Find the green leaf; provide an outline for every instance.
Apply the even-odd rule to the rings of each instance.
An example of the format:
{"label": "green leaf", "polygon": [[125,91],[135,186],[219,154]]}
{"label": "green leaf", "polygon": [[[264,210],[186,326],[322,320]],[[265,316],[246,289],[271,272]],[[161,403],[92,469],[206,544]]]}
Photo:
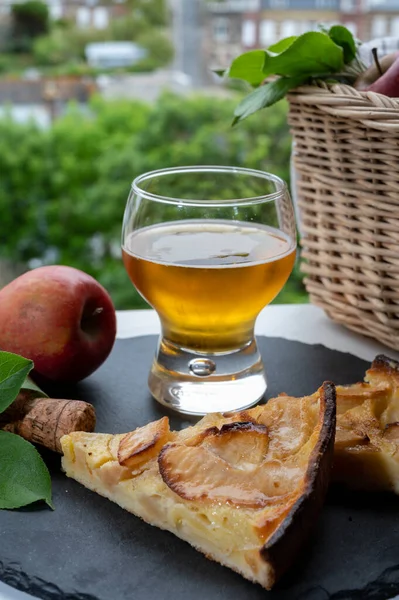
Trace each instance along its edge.
{"label": "green leaf", "polygon": [[266,56],[263,71],[264,78],[273,74],[286,76],[311,75],[315,75],[321,73],[333,73],[341,70],[344,64],[343,57],[343,51],[341,47],[336,45],[326,34],[319,32],[308,32],[298,37],[286,50],[275,56],[270,56],[266,51]]}
{"label": "green leaf", "polygon": [[260,84],[264,79],[263,69],[265,62],[266,52],[262,50],[253,50],[240,55],[232,63],[228,72],[228,77],[233,78],[242,79],[250,83],[251,85],[256,86]]}
{"label": "green leaf", "polygon": [[26,377],[25,381],[24,382],[21,387],[21,389],[29,390],[33,392],[32,397],[48,398],[48,395],[42,390],[37,385],[30,377]]}
{"label": "green leaf", "polygon": [[272,105],[282,99],[290,89],[297,87],[309,77],[301,75],[296,77],[283,77],[259,87],[250,94],[244,98],[236,108],[234,112],[235,118],[233,122],[233,125],[261,109]]}
{"label": "green leaf", "polygon": [[5,431],[0,431],[0,509],[14,509],[30,504],[36,501],[43,500],[52,508],[51,489],[51,481],[48,469],[34,446],[19,436]]}
{"label": "green leaf", "polygon": [[291,46],[294,41],[299,37],[297,36],[292,36],[285,38],[270,46],[267,49],[268,52],[272,52],[276,54],[278,54],[284,51],[289,47]]}
{"label": "green leaf", "polygon": [[18,394],[24,382],[26,377],[33,367],[33,362],[18,355],[8,352],[0,351],[0,413],[4,411],[14,400]]}
{"label": "green leaf", "polygon": [[328,34],[329,36],[335,44],[339,46],[343,49],[344,59],[344,63],[347,64],[351,62],[356,56],[357,52],[356,44],[352,34],[347,28],[341,25],[335,25],[330,28]]}

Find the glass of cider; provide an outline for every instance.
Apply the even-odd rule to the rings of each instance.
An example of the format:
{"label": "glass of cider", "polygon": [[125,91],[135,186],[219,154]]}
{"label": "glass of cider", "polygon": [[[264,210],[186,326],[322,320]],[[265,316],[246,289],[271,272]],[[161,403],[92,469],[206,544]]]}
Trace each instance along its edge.
{"label": "glass of cider", "polygon": [[294,265],[296,250],[296,235],[294,211],[286,184],[277,176],[256,170],[219,166],[195,166],[165,169],[144,174],[134,179],[125,210],[122,235],[122,249],[124,265],[133,284],[146,301],[158,312],[162,331],[149,374],[149,390],[157,401],[183,414],[201,415],[209,413],[234,411],[251,406],[264,396],[267,385],[264,367],[254,333],[255,321],[261,310],[274,299],[286,282]]}

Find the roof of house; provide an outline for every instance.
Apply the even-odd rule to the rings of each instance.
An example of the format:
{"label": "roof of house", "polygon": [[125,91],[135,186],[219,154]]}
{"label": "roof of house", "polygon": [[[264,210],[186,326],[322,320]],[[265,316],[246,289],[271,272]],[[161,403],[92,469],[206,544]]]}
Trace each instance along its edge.
{"label": "roof of house", "polygon": [[262,0],[262,9],[303,10],[338,10],[340,9],[340,0],[325,0],[321,2],[320,0]]}
{"label": "roof of house", "polygon": [[137,59],[143,58],[146,54],[146,50],[142,47],[132,42],[123,41],[115,42],[100,42],[90,43],[86,46],[85,53],[87,57],[117,57],[130,56]]}
{"label": "roof of house", "polygon": [[54,100],[68,101],[74,99],[80,102],[85,102],[93,92],[95,88],[95,84],[90,81],[68,78],[53,80],[46,79],[30,80],[3,78],[0,81],[0,105],[9,103],[18,104],[40,104],[47,101]]}
{"label": "roof of house", "polygon": [[368,10],[374,11],[393,12],[399,12],[399,0],[368,0]]}

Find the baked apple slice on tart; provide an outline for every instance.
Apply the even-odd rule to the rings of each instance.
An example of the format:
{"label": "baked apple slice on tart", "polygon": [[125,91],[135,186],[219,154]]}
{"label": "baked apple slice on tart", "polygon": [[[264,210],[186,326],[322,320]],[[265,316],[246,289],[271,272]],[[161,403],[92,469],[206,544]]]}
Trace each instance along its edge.
{"label": "baked apple slice on tart", "polygon": [[205,417],[194,426],[178,432],[170,431],[167,417],[124,435],[92,434],[78,432],[62,437],[63,467],[66,474],[153,525],[170,531],[216,561],[235,570],[250,580],[270,589],[282,573],[290,566],[311,529],[322,506],[329,482],[332,462],[335,427],[335,386],[327,381],[311,396],[296,398],[282,395],[252,409],[223,415],[215,413]]}
{"label": "baked apple slice on tart", "polygon": [[365,381],[350,386],[337,386],[337,422],[333,476],[333,480],[344,484],[350,488],[368,491],[393,491],[399,495],[399,362],[379,354],[365,374]]}

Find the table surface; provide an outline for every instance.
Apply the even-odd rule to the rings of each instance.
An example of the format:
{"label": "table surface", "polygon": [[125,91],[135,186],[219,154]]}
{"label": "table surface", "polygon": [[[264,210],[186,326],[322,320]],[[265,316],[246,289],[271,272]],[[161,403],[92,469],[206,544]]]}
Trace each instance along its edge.
{"label": "table surface", "polygon": [[[321,309],[309,304],[305,305],[274,305],[266,307],[259,316],[256,325],[256,333],[260,335],[273,336],[313,344],[320,343],[331,349],[348,352],[370,362],[378,353],[384,353],[399,360],[399,353],[392,350],[368,338],[352,332],[341,326],[332,322]],[[150,310],[117,311],[117,319],[118,325],[117,338],[126,338],[160,333],[159,320],[155,312]],[[32,600],[32,596],[18,591],[0,582],[0,600]],[[399,600],[399,595],[394,599]]]}

